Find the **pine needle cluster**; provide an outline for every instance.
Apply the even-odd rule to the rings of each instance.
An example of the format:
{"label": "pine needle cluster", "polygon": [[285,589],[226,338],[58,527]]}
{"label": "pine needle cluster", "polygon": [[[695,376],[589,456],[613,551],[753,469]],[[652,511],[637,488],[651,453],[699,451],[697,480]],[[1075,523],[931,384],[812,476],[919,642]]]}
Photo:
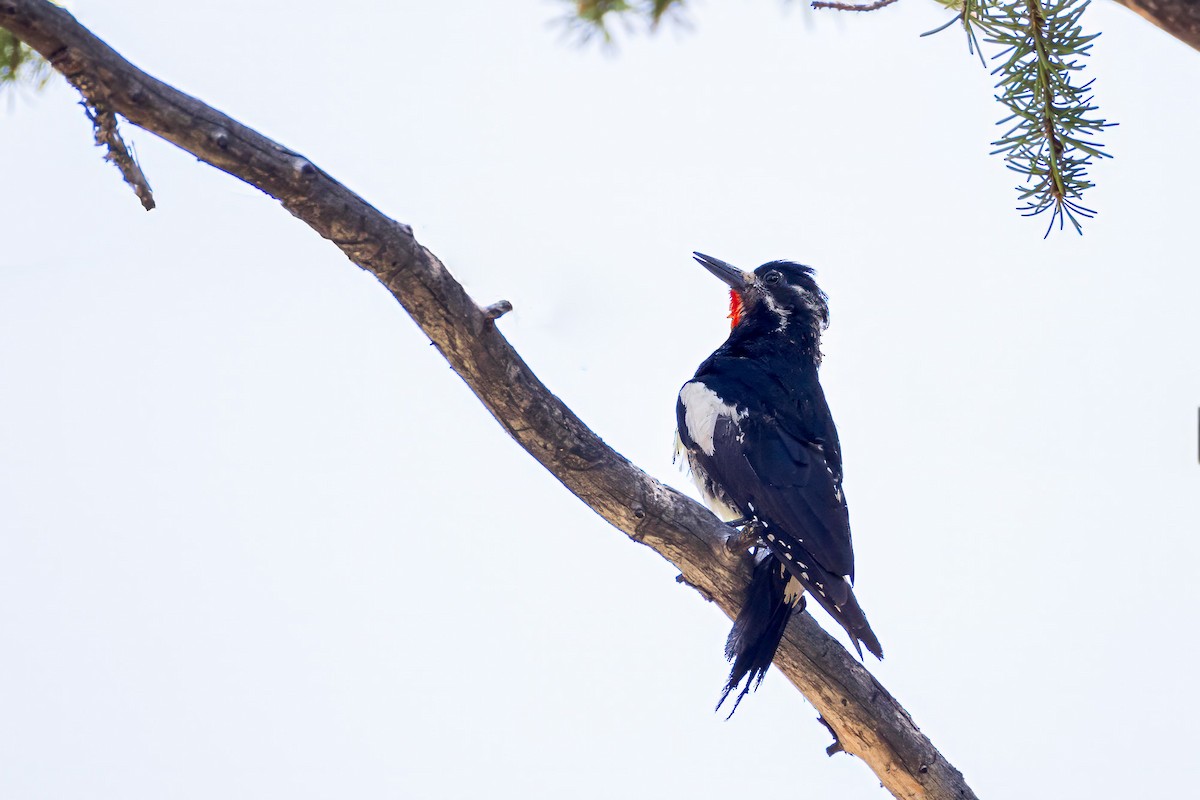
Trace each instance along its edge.
{"label": "pine needle cluster", "polygon": [[45,84],[51,72],[49,64],[6,29],[0,28],[0,87],[7,85],[29,85],[39,88]]}
{"label": "pine needle cluster", "polygon": [[964,0],[959,17],[966,32],[971,51],[980,52],[980,33],[986,43],[1000,48],[992,74],[998,77],[996,98],[1011,112],[997,124],[1009,126],[994,144],[994,154],[1002,155],[1008,167],[1024,177],[1018,188],[1021,213],[1030,216],[1051,212],[1047,236],[1056,224],[1062,229],[1066,221],[1081,233],[1081,220],[1093,217],[1096,213],[1080,203],[1083,193],[1094,186],[1087,173],[1094,159],[1110,157],[1094,137],[1113,124],[1098,116],[1092,93],[1093,81],[1079,82],[1084,58],[1098,34],[1084,35],[1079,21],[1090,0]]}
{"label": "pine needle cluster", "polygon": [[683,5],[683,0],[567,0],[574,8],[560,19],[584,42],[598,37],[606,44],[613,44],[614,38],[610,24],[614,20],[642,19],[646,21],[651,29],[655,29],[670,12]]}

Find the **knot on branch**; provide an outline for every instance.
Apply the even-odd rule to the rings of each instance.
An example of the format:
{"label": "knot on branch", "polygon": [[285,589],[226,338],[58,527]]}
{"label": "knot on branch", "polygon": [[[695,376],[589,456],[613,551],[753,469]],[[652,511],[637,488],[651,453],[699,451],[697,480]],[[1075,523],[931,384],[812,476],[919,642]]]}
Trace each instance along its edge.
{"label": "knot on branch", "polygon": [[302,157],[298,157],[293,160],[292,167],[295,177],[300,180],[310,181],[316,177],[318,170],[312,162]]}

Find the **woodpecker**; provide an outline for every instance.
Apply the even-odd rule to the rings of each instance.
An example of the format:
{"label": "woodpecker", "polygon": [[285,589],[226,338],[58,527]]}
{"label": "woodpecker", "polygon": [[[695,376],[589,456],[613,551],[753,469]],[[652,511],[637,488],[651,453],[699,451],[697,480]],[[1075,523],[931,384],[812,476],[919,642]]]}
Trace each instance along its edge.
{"label": "woodpecker", "polygon": [[846,630],[861,659],[863,647],[882,660],[882,649],[853,593],[854,563],[838,435],[818,377],[821,335],[829,321],[828,302],[809,267],[788,261],[772,261],[748,273],[704,254],[694,253],[695,260],[730,287],[730,336],[680,389],[677,402],[677,456],[684,453],[693,478],[710,508],[749,537],[756,560],[746,598],[729,635],[725,653],[733,667],[716,708],[745,680],[734,702],[733,711],[750,690],[760,684],[773,659],[791,614],[804,607],[804,593],[810,595]]}

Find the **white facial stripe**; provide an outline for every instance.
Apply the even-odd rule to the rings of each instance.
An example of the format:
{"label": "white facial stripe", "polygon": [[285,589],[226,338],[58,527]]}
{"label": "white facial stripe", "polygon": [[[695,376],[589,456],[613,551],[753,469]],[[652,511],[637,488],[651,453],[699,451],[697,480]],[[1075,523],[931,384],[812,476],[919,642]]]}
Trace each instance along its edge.
{"label": "white facial stripe", "polygon": [[711,389],[699,381],[691,381],[684,385],[679,396],[685,410],[685,423],[689,437],[695,442],[706,455],[712,456],[714,452],[714,435],[718,416],[724,416],[736,422],[743,418],[734,406],[726,403]]}
{"label": "white facial stripe", "polygon": [[762,296],[768,308],[779,320],[779,324],[777,331],[781,332],[785,330],[788,324],[792,312],[788,309],[780,306],[772,295],[768,292],[763,291]]}

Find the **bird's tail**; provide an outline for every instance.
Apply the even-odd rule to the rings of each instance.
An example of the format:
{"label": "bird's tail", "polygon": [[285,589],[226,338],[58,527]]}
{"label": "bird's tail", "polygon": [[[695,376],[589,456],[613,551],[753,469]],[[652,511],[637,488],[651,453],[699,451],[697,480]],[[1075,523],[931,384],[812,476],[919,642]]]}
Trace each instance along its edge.
{"label": "bird's tail", "polygon": [[730,718],[744,697],[761,683],[772,662],[789,620],[796,609],[803,608],[803,599],[787,591],[789,578],[781,563],[774,555],[768,554],[756,563],[743,605],[736,618],[726,644],[725,655],[732,663],[731,673],[716,708],[719,710],[732,691],[745,679],[745,684],[735,698]]}
{"label": "bird's tail", "polygon": [[[871,628],[858,602],[848,581],[825,570],[815,564],[801,577],[809,580],[800,580],[804,587],[832,617],[846,630],[861,660],[862,656],[862,645],[877,658],[882,659],[883,655],[881,644]],[[820,573],[819,577],[808,573]]]}

